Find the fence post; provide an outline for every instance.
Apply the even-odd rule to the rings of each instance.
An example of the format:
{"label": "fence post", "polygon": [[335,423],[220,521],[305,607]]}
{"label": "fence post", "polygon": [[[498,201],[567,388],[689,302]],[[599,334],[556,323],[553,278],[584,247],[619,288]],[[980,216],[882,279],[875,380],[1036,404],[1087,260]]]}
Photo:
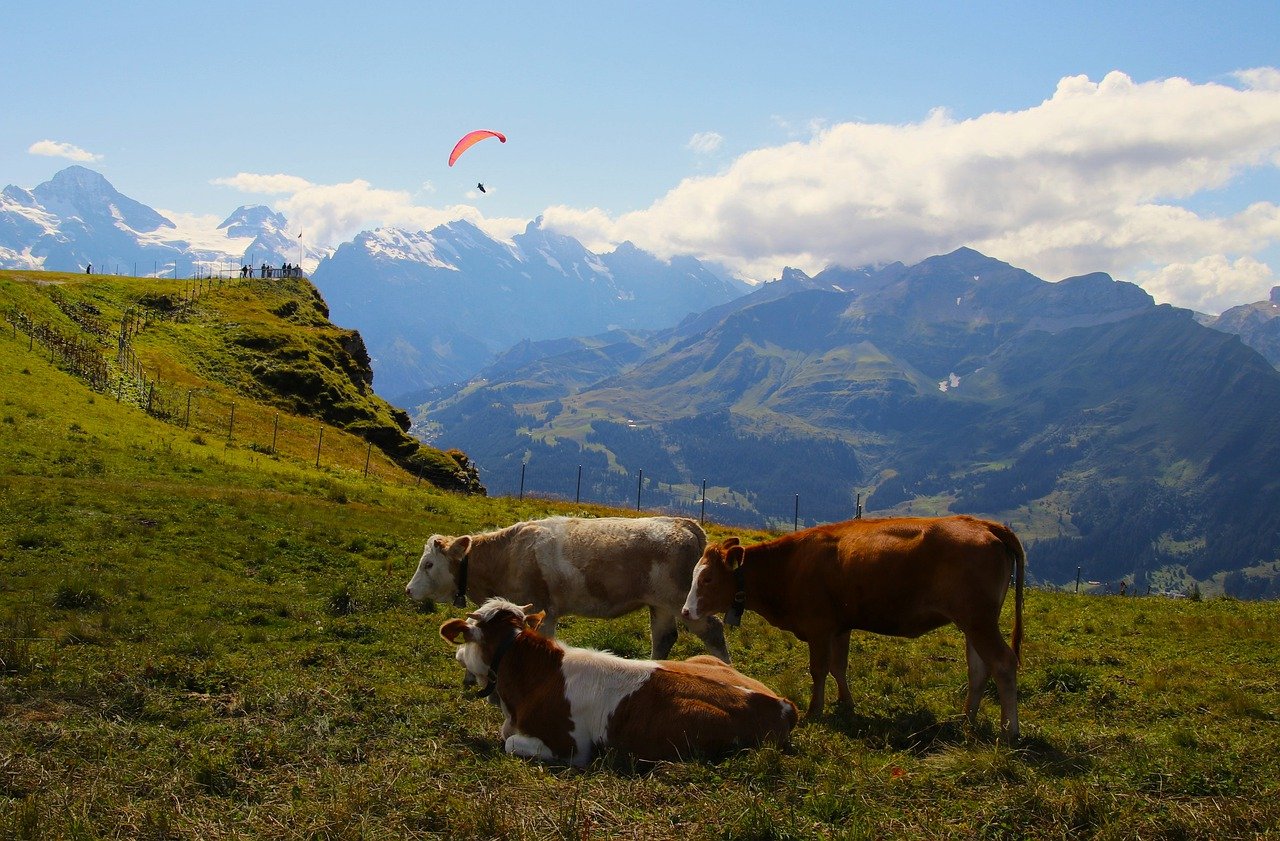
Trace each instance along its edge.
{"label": "fence post", "polygon": [[1081,568],[1079,565],[1077,568],[1077,573],[1075,585],[1075,593],[1078,594],[1079,590],[1080,583],[1081,577]]}
{"label": "fence post", "polygon": [[641,493],[643,482],[643,471],[641,468],[638,473],[638,480],[637,495],[636,510],[640,512],[641,502]]}
{"label": "fence post", "polygon": [[147,413],[151,413],[154,394],[154,382],[148,385]]}
{"label": "fence post", "polygon": [[272,454],[276,455],[276,449],[278,433],[278,426],[279,414],[278,412],[274,414],[273,427],[273,435],[271,449]]}
{"label": "fence post", "polygon": [[795,511],[793,523],[793,532],[798,530],[798,523],[799,501],[799,495],[798,492],[795,496]]}
{"label": "fence post", "polygon": [[184,427],[189,429],[190,423],[191,404],[192,396],[192,391],[189,389],[187,397],[186,410],[184,423]]}
{"label": "fence post", "polygon": [[320,456],[323,437],[323,426],[322,423],[319,427],[319,432],[316,456],[316,467],[320,468]]}
{"label": "fence post", "polygon": [[235,403],[232,401],[230,408],[230,417],[228,433],[228,440],[231,440],[233,436],[233,432],[235,415]]}
{"label": "fence post", "polygon": [[417,473],[417,478],[414,486],[419,486],[421,482],[423,471],[425,467],[425,461],[420,463]]}
{"label": "fence post", "polygon": [[859,491],[856,496],[855,515],[855,519],[862,519],[862,495]]}
{"label": "fence post", "polygon": [[580,495],[582,472],[582,466],[578,464],[577,477],[577,482],[575,494],[575,504],[580,503]]}
{"label": "fence post", "polygon": [[372,443],[368,442],[366,457],[363,476],[367,479],[371,454]]}
{"label": "fence post", "polygon": [[702,491],[701,506],[700,523],[705,524],[706,491],[706,481],[705,477],[702,481]]}
{"label": "fence post", "polygon": [[521,468],[521,472],[519,492],[519,498],[522,502],[524,496],[525,474],[526,465],[522,461]]}

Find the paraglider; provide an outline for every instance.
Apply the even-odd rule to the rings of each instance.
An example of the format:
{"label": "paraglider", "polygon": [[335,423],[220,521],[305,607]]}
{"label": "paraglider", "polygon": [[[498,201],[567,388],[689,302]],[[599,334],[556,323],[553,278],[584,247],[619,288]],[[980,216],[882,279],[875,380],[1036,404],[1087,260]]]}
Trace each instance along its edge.
{"label": "paraglider", "polygon": [[506,143],[506,136],[498,132],[487,130],[476,130],[468,133],[459,140],[453,149],[448,160],[448,164],[451,168],[461,155],[477,143],[490,137],[496,137],[501,143]]}
{"label": "paraglider", "polygon": [[477,183],[477,187],[481,193],[487,193],[487,191],[483,183]]}

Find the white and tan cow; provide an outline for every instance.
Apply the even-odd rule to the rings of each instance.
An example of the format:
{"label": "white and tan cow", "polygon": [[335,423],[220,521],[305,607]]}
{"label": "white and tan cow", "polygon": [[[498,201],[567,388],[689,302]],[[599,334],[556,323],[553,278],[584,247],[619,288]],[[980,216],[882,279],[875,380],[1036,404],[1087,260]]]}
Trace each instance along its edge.
{"label": "white and tan cow", "polygon": [[796,705],[712,656],[701,655],[685,661],[629,660],[595,650],[567,646],[536,632],[542,614],[528,615],[528,609],[501,598],[491,598],[465,619],[451,619],[440,626],[441,637],[460,646],[455,656],[484,687],[481,695],[496,694],[505,716],[500,735],[509,754],[586,766],[597,750],[612,749],[645,761],[669,761],[716,754],[767,743],[784,745],[797,721]]}
{"label": "white and tan cow", "polygon": [[[416,600],[450,601],[462,608],[468,596],[477,604],[496,595],[543,606],[546,614],[541,629],[544,636],[554,637],[558,617],[571,615],[611,619],[647,606],[650,613],[652,658],[666,658],[677,638],[677,623],[692,580],[692,572],[706,545],[706,535],[694,519],[666,517],[628,518],[588,518],[555,517],[516,524],[496,531],[457,537],[434,535],[429,539],[405,594]],[[712,616],[684,622],[717,658],[730,662],[720,618]]]}

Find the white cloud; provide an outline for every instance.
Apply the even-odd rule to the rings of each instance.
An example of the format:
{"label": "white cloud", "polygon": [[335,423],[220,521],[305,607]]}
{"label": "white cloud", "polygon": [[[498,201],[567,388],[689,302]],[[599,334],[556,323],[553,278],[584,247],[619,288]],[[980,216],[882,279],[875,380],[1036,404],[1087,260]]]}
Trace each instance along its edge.
{"label": "white cloud", "polygon": [[1233,261],[1221,254],[1211,254],[1191,263],[1174,263],[1153,271],[1139,273],[1135,280],[1155,297],[1167,299],[1176,296],[1184,301],[1184,305],[1200,311],[1216,314],[1232,306],[1267,299],[1271,288],[1276,285],[1275,278],[1269,266],[1251,257],[1241,257]]}
{"label": "white cloud", "polygon": [[284,213],[292,225],[306,231],[308,240],[320,247],[331,247],[351,238],[361,231],[382,227],[394,227],[413,231],[426,230],[460,219],[472,222],[496,238],[504,240],[523,230],[528,221],[524,219],[486,218],[475,206],[461,204],[438,208],[415,205],[409,192],[378,188],[361,179],[339,184],[316,184],[300,177],[283,174],[267,175],[241,172],[235,176],[214,179],[213,183],[232,187],[245,192],[278,195],[273,208]]}
{"label": "white cloud", "polygon": [[31,145],[28,149],[28,153],[36,155],[59,157],[78,162],[94,162],[102,160],[102,155],[89,152],[72,144],[50,140],[41,140]]}
{"label": "white cloud", "polygon": [[241,172],[234,176],[211,179],[211,184],[231,187],[241,192],[274,195],[295,193],[314,186],[304,178],[282,174],[267,175]]}
{"label": "white cloud", "polygon": [[1117,71],[1095,83],[1084,76],[1064,77],[1050,97],[1034,107],[958,120],[939,108],[919,122],[902,125],[851,122],[816,128],[810,138],[743,154],[718,175],[686,179],[645,209],[613,217],[598,209],[548,208],[543,223],[590,243],[613,244],[627,239],[662,256],[687,253],[716,260],[758,278],[775,277],[786,264],[813,272],[833,263],[854,266],[891,260],[913,261],[967,244],[1050,279],[1097,270],[1150,283],[1157,298],[1189,306],[1226,297],[1239,304],[1260,281],[1257,255],[1280,238],[1280,206],[1267,201],[1218,217],[1199,214],[1182,204],[1197,194],[1224,187],[1251,169],[1280,166],[1280,70],[1262,67],[1233,75],[1242,87],[1173,78],[1140,83]]}
{"label": "white cloud", "polygon": [[699,154],[710,154],[720,149],[723,143],[723,137],[719,134],[713,131],[695,133],[686,144],[687,148]]}

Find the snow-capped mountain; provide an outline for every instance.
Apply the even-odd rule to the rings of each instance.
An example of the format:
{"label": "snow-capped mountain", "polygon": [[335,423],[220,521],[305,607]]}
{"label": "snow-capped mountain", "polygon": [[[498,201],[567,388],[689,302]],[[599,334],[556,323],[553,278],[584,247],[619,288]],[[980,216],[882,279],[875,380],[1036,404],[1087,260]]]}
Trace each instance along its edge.
{"label": "snow-capped mountain", "polygon": [[0,192],[0,268],[37,268],[60,271],[83,271],[92,263],[96,271],[138,275],[173,274],[185,277],[235,269],[244,263],[299,263],[306,269],[314,268],[325,252],[303,247],[283,216],[265,207],[241,207],[217,227],[196,221],[174,220],[117,191],[102,175],[78,165],[58,171],[51,179],[29,190],[10,185]]}
{"label": "snow-capped mountain", "polygon": [[727,302],[746,291],[743,283],[721,276],[693,258],[657,259],[626,242],[610,253],[594,254],[575,239],[543,229],[538,219],[508,242],[498,241],[467,221],[458,221],[424,232],[383,229],[362,233],[319,264],[312,278],[327,300],[335,323],[359,329],[374,360],[376,390],[393,400],[410,399],[408,395],[470,376],[516,342],[591,334],[614,328],[653,329],[674,325],[687,315]]}

